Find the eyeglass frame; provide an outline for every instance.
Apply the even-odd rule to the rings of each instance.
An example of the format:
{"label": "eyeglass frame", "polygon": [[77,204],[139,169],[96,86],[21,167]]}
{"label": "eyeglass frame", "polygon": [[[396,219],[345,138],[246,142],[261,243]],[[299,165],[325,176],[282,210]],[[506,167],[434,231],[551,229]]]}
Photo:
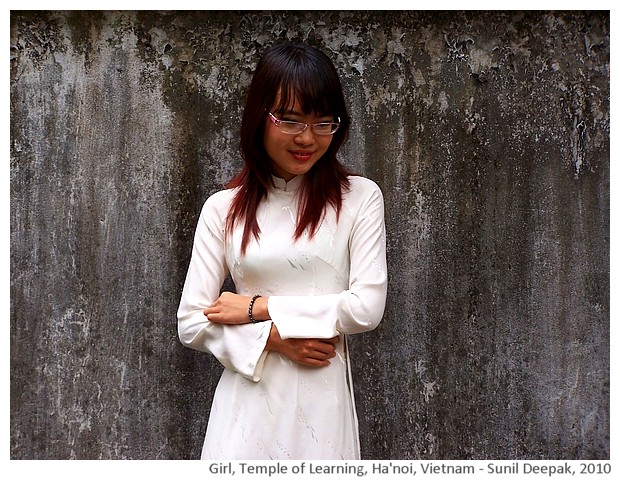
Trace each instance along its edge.
{"label": "eyeglass frame", "polygon": [[[273,124],[281,131],[286,134],[293,135],[300,135],[306,131],[309,126],[312,132],[318,135],[323,136],[333,135],[339,128],[341,123],[340,117],[337,117],[337,121],[327,122],[318,122],[313,124],[309,124],[304,122],[282,120],[278,118],[272,113],[268,112],[269,117]],[[281,123],[292,124],[302,126],[303,124],[303,128],[301,131],[293,133],[284,131],[280,127]],[[332,132],[328,133],[319,133],[314,130],[314,127],[318,125],[325,125],[327,124],[335,124],[336,126]]]}

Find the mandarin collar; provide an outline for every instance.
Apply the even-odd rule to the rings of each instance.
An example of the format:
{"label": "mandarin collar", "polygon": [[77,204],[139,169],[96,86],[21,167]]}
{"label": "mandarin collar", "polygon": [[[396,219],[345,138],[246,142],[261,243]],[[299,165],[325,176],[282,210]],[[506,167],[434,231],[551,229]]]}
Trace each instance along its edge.
{"label": "mandarin collar", "polygon": [[288,182],[281,178],[276,176],[272,175],[272,182],[276,190],[287,192],[293,192],[298,190],[301,185],[303,179],[303,175],[298,175],[294,177]]}

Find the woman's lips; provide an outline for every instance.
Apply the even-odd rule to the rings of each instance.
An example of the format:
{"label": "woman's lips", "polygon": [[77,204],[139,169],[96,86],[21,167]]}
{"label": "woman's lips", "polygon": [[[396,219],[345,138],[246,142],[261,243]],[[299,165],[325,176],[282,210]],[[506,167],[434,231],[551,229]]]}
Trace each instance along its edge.
{"label": "woman's lips", "polygon": [[301,161],[305,161],[309,160],[312,155],[313,152],[309,151],[292,151],[290,152],[296,160]]}

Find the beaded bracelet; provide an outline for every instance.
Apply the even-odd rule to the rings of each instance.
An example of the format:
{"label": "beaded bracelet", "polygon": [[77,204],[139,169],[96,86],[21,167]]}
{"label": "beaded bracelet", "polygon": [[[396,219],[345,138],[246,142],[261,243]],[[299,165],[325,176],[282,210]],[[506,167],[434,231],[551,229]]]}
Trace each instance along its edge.
{"label": "beaded bracelet", "polygon": [[253,323],[258,323],[258,322],[253,316],[253,309],[254,303],[256,299],[261,297],[261,295],[257,294],[256,294],[251,298],[248,309],[248,314],[249,320]]}

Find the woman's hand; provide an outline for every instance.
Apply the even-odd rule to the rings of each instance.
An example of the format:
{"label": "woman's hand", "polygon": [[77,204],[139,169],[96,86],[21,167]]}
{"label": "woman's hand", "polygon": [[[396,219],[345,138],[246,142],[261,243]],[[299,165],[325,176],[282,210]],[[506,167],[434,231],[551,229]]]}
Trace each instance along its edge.
{"label": "woman's hand", "polygon": [[339,341],[339,335],[329,339],[282,339],[276,327],[273,323],[265,349],[269,351],[274,351],[279,353],[299,364],[312,367],[324,367],[330,365],[329,359],[333,358],[336,354],[335,349],[336,345]]}
{"label": "woman's hand", "polygon": [[[223,292],[213,305],[204,309],[203,312],[210,322],[233,325],[249,323],[248,309],[251,297],[239,295],[229,292]],[[260,297],[255,300],[253,307],[253,316],[255,320],[260,321],[268,320],[269,316],[266,297]]]}

